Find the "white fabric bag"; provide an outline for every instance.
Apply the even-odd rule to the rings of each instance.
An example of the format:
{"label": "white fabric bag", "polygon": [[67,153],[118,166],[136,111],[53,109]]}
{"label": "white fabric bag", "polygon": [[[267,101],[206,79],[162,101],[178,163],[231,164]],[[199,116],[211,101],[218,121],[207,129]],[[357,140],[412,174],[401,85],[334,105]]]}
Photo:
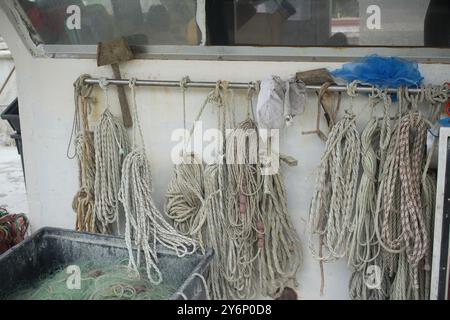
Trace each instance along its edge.
{"label": "white fabric bag", "polygon": [[272,76],[271,78],[261,81],[260,92],[258,96],[257,111],[257,120],[260,127],[267,129],[280,129],[290,125],[295,116],[301,114],[304,110],[306,102],[306,88],[304,83],[293,78],[286,81],[283,81],[279,76]]}

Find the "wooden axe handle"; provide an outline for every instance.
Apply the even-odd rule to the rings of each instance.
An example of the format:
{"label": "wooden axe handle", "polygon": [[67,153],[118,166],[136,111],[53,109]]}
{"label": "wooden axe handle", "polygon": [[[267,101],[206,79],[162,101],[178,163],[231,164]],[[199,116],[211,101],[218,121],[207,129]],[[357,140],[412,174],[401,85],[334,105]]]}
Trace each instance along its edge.
{"label": "wooden axe handle", "polygon": [[[117,86],[119,101],[121,109],[122,116],[124,127],[129,128],[133,126],[133,122],[132,119],[128,102],[126,96],[125,91],[123,86]],[[121,75],[120,71],[119,66],[118,64],[113,64],[111,65],[113,70],[114,76],[117,79],[121,79]]]}

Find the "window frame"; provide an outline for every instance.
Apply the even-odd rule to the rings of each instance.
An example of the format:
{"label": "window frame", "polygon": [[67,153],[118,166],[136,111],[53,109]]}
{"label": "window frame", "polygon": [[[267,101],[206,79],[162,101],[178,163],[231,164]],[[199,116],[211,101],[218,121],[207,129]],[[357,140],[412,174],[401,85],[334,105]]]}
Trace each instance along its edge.
{"label": "window frame", "polygon": [[[275,46],[238,46],[178,45],[148,45],[144,46],[132,46],[137,59],[187,60],[246,61],[281,61],[304,62],[344,62],[372,54],[377,54],[387,56],[395,56],[416,61],[420,63],[450,63],[450,48],[426,47],[409,46],[405,47],[374,46],[342,47],[312,46],[291,47]],[[87,59],[96,58],[96,45],[55,45],[43,44],[39,36],[34,30],[20,6],[17,0],[5,0],[0,2],[0,6],[4,11],[33,57],[42,58]]]}

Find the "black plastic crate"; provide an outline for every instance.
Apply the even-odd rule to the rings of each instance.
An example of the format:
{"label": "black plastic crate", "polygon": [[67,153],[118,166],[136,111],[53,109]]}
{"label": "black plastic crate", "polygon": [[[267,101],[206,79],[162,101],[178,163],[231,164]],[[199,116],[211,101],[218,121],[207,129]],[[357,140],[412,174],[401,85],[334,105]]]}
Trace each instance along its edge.
{"label": "black plastic crate", "polygon": [[[86,233],[47,227],[40,230],[17,246],[0,255],[0,297],[7,298],[18,286],[33,282],[37,279],[58,269],[67,266],[76,261],[83,260],[90,260],[110,262],[128,258],[128,253],[124,239],[119,237]],[[180,258],[174,253],[161,246],[158,250],[159,266],[165,283],[179,289],[178,293],[169,298],[173,300],[184,300],[183,294],[189,300],[206,299],[206,293],[203,282],[196,274],[205,274],[213,255],[212,250],[207,250],[205,254],[197,253]]]}

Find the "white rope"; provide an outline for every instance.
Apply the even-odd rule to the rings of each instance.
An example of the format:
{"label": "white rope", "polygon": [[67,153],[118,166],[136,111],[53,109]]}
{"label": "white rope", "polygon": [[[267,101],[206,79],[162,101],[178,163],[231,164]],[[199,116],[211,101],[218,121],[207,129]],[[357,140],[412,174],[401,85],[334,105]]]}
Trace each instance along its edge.
{"label": "white rope", "polygon": [[[384,163],[391,136],[391,128],[389,114],[389,110],[392,105],[392,100],[387,93],[373,88],[373,92],[369,97],[369,106],[371,110],[372,118],[362,133],[361,138],[362,151],[361,158],[361,163],[363,171],[358,188],[353,225],[353,230],[349,245],[348,262],[354,268],[349,285],[349,291],[351,299],[376,300],[384,300],[389,296],[390,286],[389,272],[385,261],[386,253],[384,253],[376,235],[375,223],[377,206],[377,191]],[[367,283],[367,275],[369,271],[373,272],[374,268],[377,268],[381,282],[378,288],[372,288]],[[374,109],[380,99],[384,103],[384,114],[381,122],[373,116]]]}
{"label": "white rope", "polygon": [[[316,190],[311,203],[309,222],[310,228],[310,249],[313,256],[322,261],[331,261],[345,256],[347,252],[347,246],[351,229],[351,220],[353,213],[357,184],[360,153],[360,140],[355,124],[355,115],[350,111],[346,111],[344,118],[337,123],[330,132],[320,166],[320,171],[316,185]],[[327,249],[328,254],[318,252],[313,246],[313,238],[316,234],[323,240],[321,244]]]}
{"label": "white rope", "polygon": [[204,186],[205,198],[210,199],[205,202],[204,210],[208,215],[205,227],[205,243],[209,247],[213,249],[215,253],[214,258],[211,262],[208,275],[208,282],[212,299],[233,299],[233,288],[228,280],[230,276],[226,272],[230,269],[226,267],[230,264],[234,264],[234,260],[230,258],[229,254],[232,243],[229,239],[229,230],[227,226],[227,220],[225,216],[225,212],[224,181],[225,177],[223,164],[217,163],[205,167],[204,174]]}
{"label": "white rope", "polygon": [[[439,99],[434,101],[428,88],[422,88],[421,93],[414,96],[408,95],[403,89],[398,92],[400,115],[405,100],[410,106],[409,110],[400,117],[391,139],[380,179],[375,224],[375,228],[379,242],[383,249],[387,253],[385,262],[390,270],[393,280],[389,295],[390,299],[427,299],[429,294],[430,268],[431,253],[429,236],[434,212],[435,185],[436,181],[427,173],[432,151],[426,157],[426,135],[431,123],[420,114],[418,104],[426,99],[433,105],[438,104]],[[431,111],[431,117],[435,117],[435,112]]]}
{"label": "white rope", "polygon": [[[123,205],[125,213],[125,238],[129,254],[129,265],[135,272],[139,271],[141,252],[144,254],[147,276],[152,283],[157,284],[162,282],[162,274],[158,267],[157,246],[159,244],[176,252],[179,258],[194,253],[197,248],[196,242],[185,236],[179,234],[164,218],[156,207],[152,198],[152,185],[150,165],[146,156],[143,135],[137,111],[135,88],[135,79],[131,79],[130,83],[133,105],[133,114],[135,126],[134,132],[133,150],[124,160],[122,172],[122,178],[119,195],[119,198]],[[137,249],[136,259],[133,249],[133,241]],[[138,138],[140,138],[140,148]]]}
{"label": "white rope", "polygon": [[[175,166],[174,173],[169,185],[167,193],[167,214],[174,222],[174,226],[182,233],[198,240],[203,248],[205,243],[216,252],[209,269],[208,281],[212,297],[216,299],[232,298],[229,293],[232,289],[228,284],[223,266],[227,263],[228,242],[226,235],[224,208],[223,188],[224,166],[220,160],[217,164],[210,165],[203,169],[203,164],[192,155],[184,153],[184,161],[179,165]],[[224,110],[227,106],[224,92],[226,85],[219,81],[215,89],[208,94],[196,118],[194,125],[200,118],[207,105],[211,104],[219,109],[218,115],[219,127],[224,129],[225,125],[221,125],[221,121],[225,121]],[[184,91],[183,89],[183,116],[184,124],[186,119]],[[194,129],[192,127],[191,136]]]}
{"label": "white rope", "polygon": [[[417,113],[411,113],[402,117],[392,140],[385,166],[384,174],[380,192],[383,192],[382,197],[383,210],[380,220],[379,240],[389,252],[400,252],[405,248],[409,264],[415,269],[424,257],[429,247],[429,239],[424,220],[421,193],[421,179],[424,165],[426,136],[428,125]],[[414,289],[418,289],[417,275],[414,271]],[[414,133],[414,137],[409,136]]]}
{"label": "white rope", "polygon": [[262,294],[276,298],[287,287],[298,287],[297,275],[302,263],[302,253],[300,240],[288,213],[286,192],[281,174],[276,174],[268,177],[268,192],[264,192],[261,201],[261,211],[264,225],[264,229],[257,225],[257,235],[263,231],[264,236],[263,249],[258,262],[261,276]]}
{"label": "white rope", "polygon": [[[369,122],[362,134],[362,153],[361,160],[363,171],[358,189],[354,215],[345,202],[350,205],[352,201],[346,201],[345,195],[353,195],[358,173],[359,162],[353,155],[357,154],[358,147],[351,148],[356,138],[344,136],[352,126],[353,137],[357,135],[353,120],[349,111],[341,121],[337,123],[330,134],[322,160],[315,194],[312,201],[310,212],[310,245],[313,256],[320,260],[323,281],[323,261],[330,261],[347,255],[349,263],[353,269],[349,285],[349,294],[352,299],[428,299],[430,286],[430,267],[431,255],[429,235],[432,227],[436,180],[428,171],[433,150],[426,154],[426,141],[427,131],[432,123],[437,120],[441,111],[441,104],[448,98],[444,88],[438,89],[427,87],[420,90],[419,94],[409,95],[403,87],[398,90],[399,115],[395,128],[391,128],[389,113],[392,101],[387,92],[375,89],[369,97],[372,114],[375,105],[374,100],[383,101],[384,115],[381,121],[374,118]],[[380,279],[379,287],[370,287],[368,280],[369,268],[378,268]],[[430,103],[430,113],[429,120],[422,115],[418,105],[426,100]],[[315,235],[321,240],[319,250],[313,248],[312,240]],[[348,94],[353,98],[356,93],[352,83],[348,88]],[[327,254],[322,253],[322,246],[327,250]],[[348,223],[350,216],[352,224]]]}
{"label": "white rope", "polygon": [[[174,175],[169,185],[167,197],[167,211],[178,230],[198,240],[215,251],[215,256],[210,266],[207,280],[213,299],[251,299],[262,293],[274,297],[288,285],[296,286],[296,276],[301,260],[300,242],[287,214],[287,210],[284,187],[280,175],[268,177],[270,188],[263,197],[263,179],[258,155],[259,149],[258,130],[254,121],[250,118],[252,111],[250,91],[246,120],[228,134],[225,149],[227,163],[222,165],[222,161],[204,168],[199,161],[192,163],[192,155],[185,155],[187,161],[175,167]],[[234,123],[233,112],[230,108],[226,92],[227,88],[219,82],[217,88],[209,94],[197,117],[199,119],[207,104],[212,103],[219,107],[218,118],[218,126],[223,132],[229,123]],[[259,208],[264,208],[264,216]]]}
{"label": "white rope", "polygon": [[185,160],[182,164],[175,166],[173,176],[169,184],[166,197],[167,197],[166,210],[168,217],[172,219],[176,228],[180,233],[198,240],[203,248],[203,243],[202,228],[206,218],[206,212],[200,209],[204,206],[203,165],[195,160],[193,155],[185,155]]}
{"label": "white rope", "polygon": [[263,247],[259,238],[255,232],[258,223],[263,225],[259,204],[261,197],[262,181],[260,167],[258,163],[258,141],[256,122],[248,118],[228,135],[226,148],[227,158],[226,215],[228,220],[229,236],[232,243],[230,250],[235,264],[229,266],[229,280],[235,288],[236,299],[249,299],[255,297],[258,291],[258,279],[254,277],[255,271],[255,266],[254,262]]}
{"label": "white rope", "polygon": [[106,107],[101,116],[94,133],[95,157],[95,165],[96,169],[94,190],[95,200],[94,212],[97,230],[102,233],[112,232],[111,225],[116,222],[119,231],[119,206],[118,195],[120,184],[122,163],[129,150],[129,143],[125,128],[120,120],[111,114],[108,93],[108,82],[103,78],[100,85],[104,92]]}
{"label": "white rope", "polygon": [[349,264],[357,270],[364,268],[366,264],[371,262],[378,256],[380,249],[374,228],[373,229],[376,206],[377,163],[377,156],[374,147],[375,140],[380,137],[380,127],[376,118],[372,118],[362,133],[361,141],[362,149],[362,155],[361,159],[363,172],[358,188],[355,209],[355,214],[353,218],[352,227],[348,251],[348,256]]}

